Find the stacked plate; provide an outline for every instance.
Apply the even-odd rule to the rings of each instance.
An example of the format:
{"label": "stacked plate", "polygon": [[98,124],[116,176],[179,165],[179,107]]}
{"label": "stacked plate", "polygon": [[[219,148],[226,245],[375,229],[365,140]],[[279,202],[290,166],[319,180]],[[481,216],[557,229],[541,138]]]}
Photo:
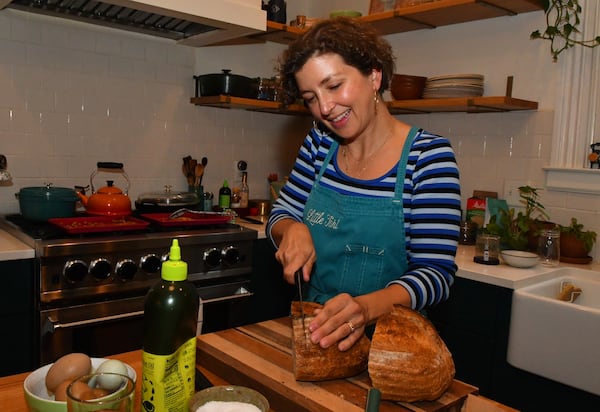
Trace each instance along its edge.
{"label": "stacked plate", "polygon": [[423,98],[446,98],[463,97],[482,96],[484,89],[483,82],[485,76],[478,74],[455,74],[453,75],[446,75],[431,77],[428,78],[423,93]]}

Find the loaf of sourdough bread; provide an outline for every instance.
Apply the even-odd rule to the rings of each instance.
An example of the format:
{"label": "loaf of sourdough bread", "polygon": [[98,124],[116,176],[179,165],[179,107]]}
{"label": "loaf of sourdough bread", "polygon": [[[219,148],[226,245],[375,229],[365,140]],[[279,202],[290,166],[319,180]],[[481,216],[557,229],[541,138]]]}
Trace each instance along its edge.
{"label": "loaf of sourdough bread", "polygon": [[437,399],[448,389],[452,382],[455,374],[455,366],[451,354],[431,323],[419,313],[408,308],[399,305],[394,307],[392,312],[379,318],[377,322],[370,349],[368,364],[368,370],[373,386],[381,391],[381,399],[409,402],[431,400]]}
{"label": "loaf of sourdough bread", "polygon": [[357,342],[347,351],[340,352],[336,344],[325,349],[318,345],[311,342],[307,326],[314,317],[314,310],[323,306],[312,302],[303,302],[306,330],[303,329],[303,321],[300,308],[300,302],[294,301],[291,306],[292,324],[292,352],[294,377],[299,381],[318,381],[350,377],[358,374],[366,370],[369,356],[370,341],[366,336],[362,335],[361,339]]}

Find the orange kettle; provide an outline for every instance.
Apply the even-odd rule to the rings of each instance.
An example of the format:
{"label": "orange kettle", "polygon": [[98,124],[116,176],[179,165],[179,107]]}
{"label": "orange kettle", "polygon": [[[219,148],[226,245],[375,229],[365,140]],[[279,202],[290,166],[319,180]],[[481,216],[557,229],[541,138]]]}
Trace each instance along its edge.
{"label": "orange kettle", "polygon": [[[86,210],[86,212],[92,215],[118,217],[130,215],[132,211],[131,202],[128,193],[130,183],[128,177],[123,168],[123,163],[105,162],[98,162],[96,170],[90,175],[90,185],[92,193],[89,197],[78,191],[77,194]],[[94,178],[100,171],[121,173],[127,182],[127,188],[123,191],[113,185],[114,180],[107,180],[107,186],[102,187],[95,191],[93,181]]]}

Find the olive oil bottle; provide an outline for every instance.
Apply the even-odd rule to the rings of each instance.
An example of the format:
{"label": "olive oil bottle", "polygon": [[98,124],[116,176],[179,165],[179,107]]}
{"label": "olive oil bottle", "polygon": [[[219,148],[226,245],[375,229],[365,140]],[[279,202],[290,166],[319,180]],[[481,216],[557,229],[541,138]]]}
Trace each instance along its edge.
{"label": "olive oil bottle", "polygon": [[198,324],[198,316],[201,304],[195,286],[187,280],[187,263],[181,260],[181,252],[178,240],[174,239],[170,248],[169,259],[162,264],[161,273],[161,280],[150,289],[145,298],[144,313],[142,392],[142,410],[146,412],[162,412],[187,411],[189,401],[195,390],[196,339]]}

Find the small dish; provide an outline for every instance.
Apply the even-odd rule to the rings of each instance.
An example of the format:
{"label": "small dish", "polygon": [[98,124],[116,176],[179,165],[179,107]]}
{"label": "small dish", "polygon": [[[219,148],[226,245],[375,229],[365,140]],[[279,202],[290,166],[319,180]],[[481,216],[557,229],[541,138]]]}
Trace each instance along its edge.
{"label": "small dish", "polygon": [[[54,395],[49,394],[45,384],[46,374],[53,364],[47,364],[30,373],[26,378],[23,385],[26,401],[31,412],[67,412],[67,403],[63,401],[54,401]],[[103,363],[108,359],[106,358],[91,358],[92,366],[93,372]],[[130,366],[125,364],[130,378],[135,382],[137,378],[135,370]]]}
{"label": "small dish", "polygon": [[536,265],[539,260],[539,256],[536,254],[531,252],[516,250],[504,250],[500,252],[505,263],[511,266],[519,268],[528,268]]}
{"label": "small dish", "polygon": [[194,394],[189,402],[189,408],[190,412],[195,412],[202,406],[210,401],[231,402],[238,402],[250,404],[256,406],[261,412],[265,412],[269,410],[269,404],[267,400],[263,395],[256,391],[247,387],[227,385],[228,386],[216,386],[204,389]]}

